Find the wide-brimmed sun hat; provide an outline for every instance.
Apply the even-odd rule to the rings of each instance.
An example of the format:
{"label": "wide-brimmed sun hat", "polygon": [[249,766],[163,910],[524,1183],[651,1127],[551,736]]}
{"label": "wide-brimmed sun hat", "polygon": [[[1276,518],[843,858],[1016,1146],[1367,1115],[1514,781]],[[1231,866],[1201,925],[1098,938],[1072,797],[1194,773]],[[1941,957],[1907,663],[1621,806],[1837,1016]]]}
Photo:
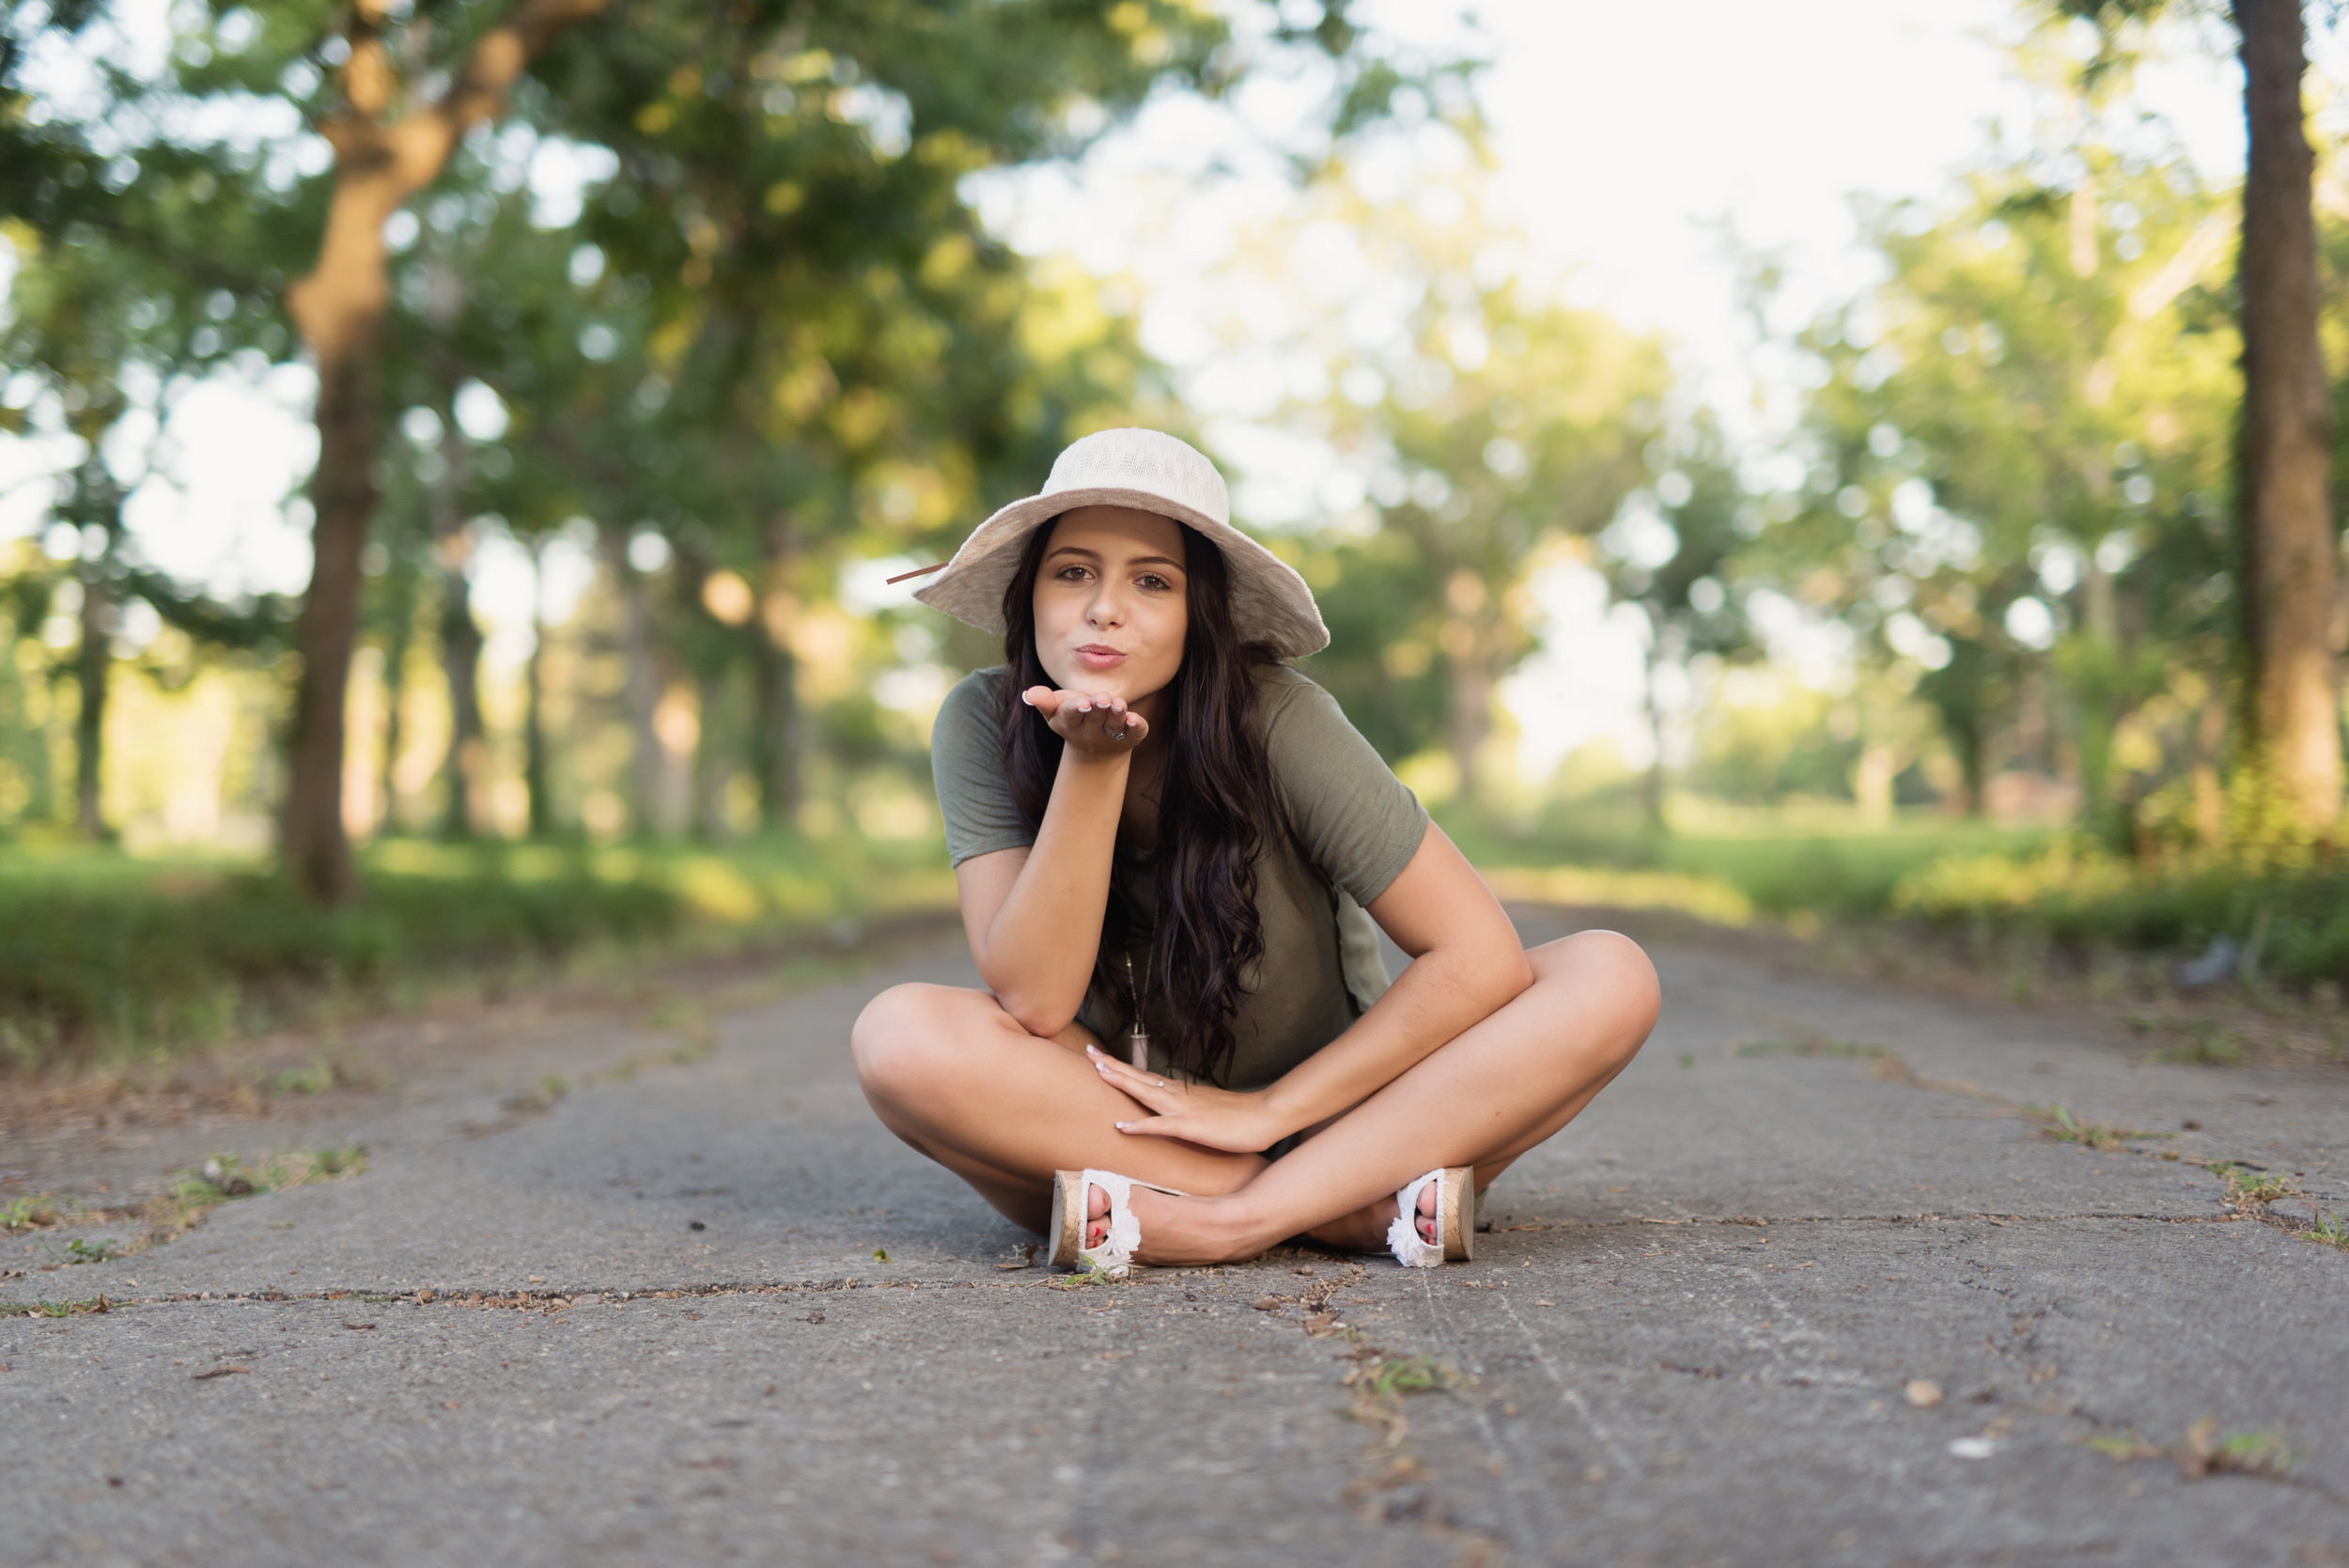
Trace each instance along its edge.
{"label": "wide-brimmed sun hat", "polygon": [[1330,639],[1309,587],[1299,573],[1230,522],[1227,486],[1210,459],[1176,437],[1146,428],[1117,428],[1086,435],[1060,453],[1040,493],[1003,506],[977,527],[915,598],[999,637],[1006,631],[1002,602],[1034,530],[1066,512],[1096,504],[1130,507],[1175,519],[1219,545],[1228,568],[1233,621],[1242,640],[1268,644],[1284,657],[1303,657],[1326,647]]}

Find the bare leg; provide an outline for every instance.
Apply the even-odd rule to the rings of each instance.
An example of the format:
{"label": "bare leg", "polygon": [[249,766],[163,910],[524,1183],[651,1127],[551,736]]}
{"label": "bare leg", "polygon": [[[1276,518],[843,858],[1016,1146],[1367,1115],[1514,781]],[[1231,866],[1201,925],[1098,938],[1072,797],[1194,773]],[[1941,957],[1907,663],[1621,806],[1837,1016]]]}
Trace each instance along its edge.
{"label": "bare leg", "polygon": [[860,1080],[881,1121],[914,1148],[957,1172],[1014,1222],[1040,1230],[1049,1213],[1051,1172],[1091,1165],[1202,1196],[1198,1201],[1137,1191],[1134,1205],[1143,1223],[1145,1262],[1213,1262],[1251,1256],[1290,1235],[1307,1232],[1335,1245],[1379,1250],[1399,1187],[1434,1166],[1474,1164],[1480,1188],[1516,1157],[1563,1127],[1631,1059],[1653,1025],[1658,1001],[1654,970],[1636,945],[1612,933],[1586,932],[1530,951],[1535,985],[1276,1162],[1116,1132],[1113,1123],[1147,1112],[1102,1080],[1081,1054],[1090,1033],[1075,1027],[1050,1042],[1026,1033],[986,992],[924,986],[893,987],[866,1008],[852,1035]]}
{"label": "bare leg", "polygon": [[1089,1167],[1112,1170],[1188,1193],[1222,1194],[1240,1188],[1268,1163],[1258,1154],[1230,1154],[1171,1141],[1128,1139],[1113,1124],[1148,1114],[1139,1103],[1107,1084],[1081,1053],[1094,1035],[1077,1024],[1051,1040],[1031,1035],[984,990],[909,984],[884,992],[866,1007],[851,1033],[854,1057],[865,1095],[885,1126],[918,1151],[963,1177],[1000,1213],[1029,1229],[1042,1231],[1049,1218],[1053,1171]]}
{"label": "bare leg", "polygon": [[1511,1161],[1558,1131],[1629,1063],[1654,1025],[1660,1000],[1654,970],[1637,945],[1613,932],[1584,932],[1529,951],[1535,985],[1426,1058],[1234,1193],[1192,1200],[1137,1190],[1133,1204],[1143,1233],[1143,1262],[1211,1263],[1252,1256],[1292,1234],[1312,1233],[1342,1245],[1375,1247],[1393,1214],[1393,1192],[1410,1178],[1438,1166],[1473,1165],[1480,1188]]}

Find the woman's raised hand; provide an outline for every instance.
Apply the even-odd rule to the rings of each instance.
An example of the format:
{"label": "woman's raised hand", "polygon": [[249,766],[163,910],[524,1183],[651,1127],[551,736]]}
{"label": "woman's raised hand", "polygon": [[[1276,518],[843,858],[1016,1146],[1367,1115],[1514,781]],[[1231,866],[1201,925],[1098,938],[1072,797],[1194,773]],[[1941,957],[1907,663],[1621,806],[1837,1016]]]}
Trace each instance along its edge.
{"label": "woman's raised hand", "polygon": [[1148,734],[1148,722],[1128,708],[1123,699],[1109,693],[1054,690],[1040,684],[1025,690],[1021,699],[1044,716],[1052,731],[1081,753],[1097,756],[1112,756],[1131,752]]}
{"label": "woman's raised hand", "polygon": [[1186,1083],[1133,1067],[1088,1044],[1085,1052],[1104,1080],[1136,1100],[1154,1114],[1148,1117],[1116,1124],[1119,1131],[1133,1135],[1174,1138],[1233,1153],[1260,1153],[1293,1130],[1280,1126],[1264,1092],[1234,1092],[1201,1083]]}

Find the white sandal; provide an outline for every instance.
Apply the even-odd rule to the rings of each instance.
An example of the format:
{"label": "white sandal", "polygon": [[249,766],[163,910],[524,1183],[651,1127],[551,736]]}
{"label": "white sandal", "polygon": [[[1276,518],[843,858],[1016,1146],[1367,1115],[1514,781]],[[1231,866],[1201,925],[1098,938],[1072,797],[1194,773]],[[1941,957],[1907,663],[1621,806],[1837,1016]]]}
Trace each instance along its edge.
{"label": "white sandal", "polygon": [[[1055,1172],[1053,1204],[1047,1233],[1052,1248],[1048,1261],[1050,1266],[1092,1269],[1113,1279],[1127,1278],[1133,1256],[1141,1245],[1140,1225],[1130,1207],[1131,1189],[1137,1187],[1175,1196],[1190,1196],[1174,1189],[1135,1180],[1112,1172],[1089,1169]],[[1084,1248],[1082,1239],[1089,1221],[1086,1188],[1098,1186],[1109,1198],[1106,1236],[1099,1247]]]}
{"label": "white sandal", "polygon": [[[1398,1263],[1407,1267],[1435,1267],[1446,1260],[1466,1261],[1472,1259],[1474,1225],[1473,1168],[1458,1167],[1434,1170],[1406,1185],[1397,1194],[1398,1215],[1389,1227],[1388,1243]],[[1438,1185],[1436,1214],[1439,1240],[1430,1244],[1417,1231],[1417,1199],[1429,1183]]]}

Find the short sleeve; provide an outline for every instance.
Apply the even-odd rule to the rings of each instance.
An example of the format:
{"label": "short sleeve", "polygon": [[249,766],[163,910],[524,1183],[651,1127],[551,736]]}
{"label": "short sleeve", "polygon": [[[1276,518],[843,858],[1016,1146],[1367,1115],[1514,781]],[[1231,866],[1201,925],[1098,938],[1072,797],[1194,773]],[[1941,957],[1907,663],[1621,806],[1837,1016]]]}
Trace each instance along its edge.
{"label": "short sleeve", "polygon": [[1000,712],[1001,690],[1005,672],[1000,667],[973,672],[950,691],[941,706],[933,727],[931,756],[932,769],[952,866],[982,854],[1034,845],[1034,835],[1013,800],[1004,769]]}
{"label": "short sleeve", "polygon": [[1283,667],[1265,686],[1266,738],[1273,778],[1284,800],[1299,849],[1337,886],[1365,908],[1388,889],[1421,847],[1429,821],[1426,811],[1348,721],[1334,697],[1300,674]]}

